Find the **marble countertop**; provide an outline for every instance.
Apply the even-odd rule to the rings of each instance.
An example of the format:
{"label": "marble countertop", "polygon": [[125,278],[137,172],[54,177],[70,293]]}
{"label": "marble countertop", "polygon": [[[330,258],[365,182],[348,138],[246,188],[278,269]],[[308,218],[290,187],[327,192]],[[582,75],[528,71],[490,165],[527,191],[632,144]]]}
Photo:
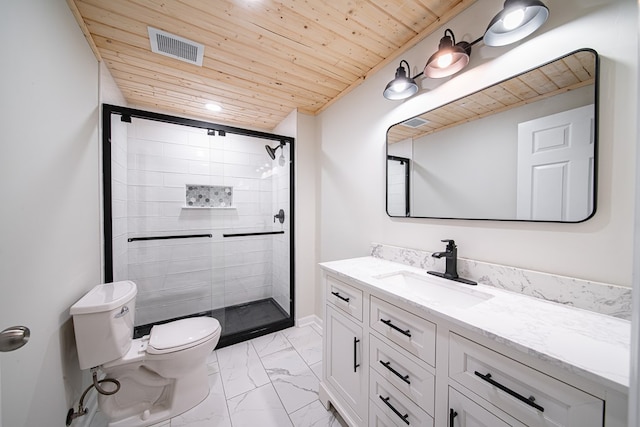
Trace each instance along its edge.
{"label": "marble countertop", "polygon": [[[387,295],[390,301],[399,300],[424,312],[438,317],[580,376],[624,393],[628,393],[630,370],[630,350],[631,326],[629,321],[589,311],[566,306],[481,284],[471,286],[440,278],[427,274],[425,270],[373,257],[364,257],[321,263],[321,267],[337,276],[353,280],[368,290]],[[429,299],[428,283],[424,283],[425,288],[401,286],[385,279],[397,272],[405,272],[416,278],[425,280],[441,287],[447,287],[470,295],[481,296],[479,300],[461,307],[456,298]]]}

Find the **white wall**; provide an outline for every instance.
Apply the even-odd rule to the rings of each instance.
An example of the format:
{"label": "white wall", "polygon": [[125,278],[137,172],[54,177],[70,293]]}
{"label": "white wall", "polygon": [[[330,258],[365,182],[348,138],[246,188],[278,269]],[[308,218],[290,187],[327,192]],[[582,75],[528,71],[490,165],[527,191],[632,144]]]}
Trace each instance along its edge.
{"label": "white wall", "polygon": [[83,388],[75,350],[71,322],[68,313],[69,307],[89,289],[100,281],[100,230],[99,209],[98,64],[64,0],[3,1],[0,16],[0,38],[11,42],[2,44],[2,78],[0,82],[0,114],[2,118],[0,154],[0,329],[22,323],[31,328],[32,338],[24,348],[11,353],[2,353],[2,424],[6,427],[35,427],[64,424],[67,411],[78,398]]}
{"label": "white wall", "polygon": [[[627,286],[631,284],[631,231],[633,208],[633,175],[635,170],[637,67],[636,47],[637,7],[633,1],[572,0],[568,1],[549,1],[550,18],[537,34],[513,46],[494,48],[478,45],[474,47],[469,68],[449,81],[404,102],[390,101],[383,98],[382,89],[393,78],[396,61],[369,78],[359,87],[319,115],[320,156],[321,168],[320,261],[366,255],[372,241],[433,251],[442,249],[441,238],[455,239],[462,257]],[[594,218],[582,224],[548,224],[406,219],[389,218],[385,212],[385,131],[393,124],[582,47],[592,47],[601,54],[599,181],[598,186],[598,210]],[[458,39],[471,40],[481,35],[492,16],[502,8],[503,0],[480,0],[445,26],[454,30]],[[414,66],[412,74],[416,74],[437,46],[444,27],[401,56]]]}
{"label": "white wall", "polygon": [[109,71],[104,62],[100,62],[99,66],[100,90],[100,104],[108,104],[120,106],[127,106],[126,100]]}

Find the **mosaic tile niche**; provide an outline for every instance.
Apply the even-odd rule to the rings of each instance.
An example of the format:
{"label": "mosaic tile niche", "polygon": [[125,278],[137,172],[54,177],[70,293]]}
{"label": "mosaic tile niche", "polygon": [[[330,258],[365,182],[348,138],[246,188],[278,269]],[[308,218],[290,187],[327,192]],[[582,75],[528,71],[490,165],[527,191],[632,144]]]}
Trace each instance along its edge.
{"label": "mosaic tile niche", "polygon": [[185,186],[186,190],[186,194],[185,207],[190,208],[228,208],[233,207],[232,203],[233,197],[233,187],[229,186],[192,185],[188,184]]}

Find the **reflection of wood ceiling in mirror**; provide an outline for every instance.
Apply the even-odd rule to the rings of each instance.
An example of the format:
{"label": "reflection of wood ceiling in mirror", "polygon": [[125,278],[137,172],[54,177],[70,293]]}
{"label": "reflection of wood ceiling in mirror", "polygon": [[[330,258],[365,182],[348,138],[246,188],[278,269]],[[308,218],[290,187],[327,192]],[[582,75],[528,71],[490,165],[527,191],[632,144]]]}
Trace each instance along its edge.
{"label": "reflection of wood ceiling in mirror", "polygon": [[419,116],[426,123],[414,128],[401,124],[391,127],[387,136],[388,143],[394,143],[411,138],[416,139],[426,135],[523,105],[531,103],[594,83],[595,73],[595,56],[592,52],[582,51],[558,60],[475,93],[425,113]]}

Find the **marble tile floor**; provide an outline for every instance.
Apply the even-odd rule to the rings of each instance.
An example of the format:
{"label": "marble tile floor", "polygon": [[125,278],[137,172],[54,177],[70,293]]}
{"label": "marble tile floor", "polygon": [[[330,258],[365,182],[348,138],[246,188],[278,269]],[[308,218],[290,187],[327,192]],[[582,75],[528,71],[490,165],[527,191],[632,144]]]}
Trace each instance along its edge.
{"label": "marble tile floor", "polygon": [[[210,394],[204,401],[193,409],[171,419],[154,425],[153,427],[308,427],[346,427],[345,423],[335,412],[326,410],[318,399],[318,388],[322,367],[322,339],[320,330],[312,326],[291,328],[214,351],[208,359]],[[107,422],[103,414],[98,410],[90,427],[107,427]]]}

